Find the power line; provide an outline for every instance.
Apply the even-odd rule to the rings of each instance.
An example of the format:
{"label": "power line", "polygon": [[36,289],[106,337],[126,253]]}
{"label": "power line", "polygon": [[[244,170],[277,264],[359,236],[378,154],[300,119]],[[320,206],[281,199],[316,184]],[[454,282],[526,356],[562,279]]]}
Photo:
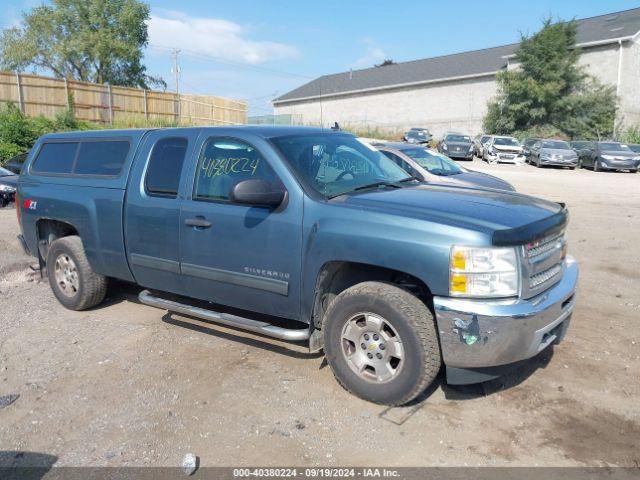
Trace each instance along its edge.
{"label": "power line", "polygon": [[[250,70],[259,71],[284,76],[302,78],[309,80],[316,78],[310,76],[279,70],[238,62],[236,62],[218,57],[194,51],[193,50],[181,49],[180,52],[187,56],[201,60],[233,66]],[[172,52],[177,50],[173,47],[152,43],[148,43],[151,47],[169,51]]]}

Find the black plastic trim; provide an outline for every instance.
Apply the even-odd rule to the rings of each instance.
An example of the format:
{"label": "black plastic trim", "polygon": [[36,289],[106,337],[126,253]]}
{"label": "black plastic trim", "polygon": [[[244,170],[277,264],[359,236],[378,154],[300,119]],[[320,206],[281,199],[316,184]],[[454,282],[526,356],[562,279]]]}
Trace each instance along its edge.
{"label": "black plastic trim", "polygon": [[131,264],[141,267],[143,267],[178,274],[180,273],[180,266],[179,262],[161,258],[138,254],[130,254]]}
{"label": "black plastic trim", "polygon": [[276,279],[263,277],[237,272],[190,264],[183,263],[181,266],[181,274],[195,277],[257,289],[286,296],[288,295],[288,282]]}

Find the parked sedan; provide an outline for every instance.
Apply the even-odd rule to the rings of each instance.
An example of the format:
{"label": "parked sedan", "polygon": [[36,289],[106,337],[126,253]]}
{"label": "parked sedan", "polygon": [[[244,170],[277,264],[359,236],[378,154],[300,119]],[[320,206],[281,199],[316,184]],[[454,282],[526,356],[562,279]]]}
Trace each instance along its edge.
{"label": "parked sedan", "polygon": [[586,147],[579,152],[580,159],[579,163],[581,167],[586,167],[591,168],[595,171],[608,170],[628,170],[632,172],[637,172],[640,167],[640,154],[630,149],[627,145],[616,142],[589,142]]}
{"label": "parked sedan", "polygon": [[529,163],[539,168],[543,166],[560,166],[569,167],[573,169],[577,168],[579,162],[578,155],[571,147],[568,142],[559,140],[538,140],[530,149],[530,155],[528,159]]}
{"label": "parked sedan", "polygon": [[485,146],[483,154],[483,160],[485,160],[489,163],[496,163],[500,162],[517,164],[524,163],[525,159],[523,149],[518,140],[513,137],[501,136],[493,136],[489,142]]}
{"label": "parked sedan", "polygon": [[14,201],[19,176],[8,170],[0,167],[0,207],[6,207],[9,203]]}
{"label": "parked sedan", "polygon": [[428,129],[424,128],[412,128],[408,131],[404,133],[403,140],[409,143],[420,144],[427,143],[431,140],[432,136]]}
{"label": "parked sedan", "polygon": [[374,146],[411,175],[425,182],[450,184],[514,191],[514,187],[507,182],[497,177],[483,173],[466,169],[441,153],[423,147],[402,143],[373,144]]}
{"label": "parked sedan", "polygon": [[475,146],[470,136],[459,134],[446,134],[438,147],[439,152],[442,153],[451,158],[460,159],[473,160]]}

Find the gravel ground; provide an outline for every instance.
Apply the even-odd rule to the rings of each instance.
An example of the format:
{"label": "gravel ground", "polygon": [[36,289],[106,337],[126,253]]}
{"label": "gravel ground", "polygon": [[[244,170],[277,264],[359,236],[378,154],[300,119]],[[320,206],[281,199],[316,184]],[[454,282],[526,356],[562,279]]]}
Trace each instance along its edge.
{"label": "gravel ground", "polygon": [[0,396],[19,395],[12,403],[0,401],[0,459],[17,450],[46,454],[58,466],[179,465],[187,451],[200,456],[202,466],[285,465],[367,466],[536,465],[639,465],[640,413],[640,340],[636,335],[640,318],[640,257],[637,253],[640,228],[640,175],[482,164],[477,160],[467,166],[495,174],[513,183],[519,191],[567,203],[571,211],[570,250],[581,265],[580,293],[567,340],[507,377],[477,386],[454,388],[438,383],[414,406],[388,409],[349,396],[336,382],[321,356],[307,354],[303,349],[164,312],[135,302],[137,288],[120,284],[102,307],[83,312],[69,312],[56,302],[48,287],[29,266],[35,262],[21,253],[15,238],[18,228],[14,209],[0,209]]}

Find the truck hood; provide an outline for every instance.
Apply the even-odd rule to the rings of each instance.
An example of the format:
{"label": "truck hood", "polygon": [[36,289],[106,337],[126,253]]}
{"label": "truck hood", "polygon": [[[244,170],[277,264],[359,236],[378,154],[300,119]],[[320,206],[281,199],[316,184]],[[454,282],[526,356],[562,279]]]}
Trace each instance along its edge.
{"label": "truck hood", "polygon": [[474,188],[439,185],[420,184],[420,185],[396,189],[386,188],[373,191],[353,193],[334,198],[330,202],[374,212],[384,213],[476,230],[488,233],[493,233],[499,230],[509,230],[518,229],[534,223],[542,222],[563,210],[563,205],[532,197],[511,192]]}

